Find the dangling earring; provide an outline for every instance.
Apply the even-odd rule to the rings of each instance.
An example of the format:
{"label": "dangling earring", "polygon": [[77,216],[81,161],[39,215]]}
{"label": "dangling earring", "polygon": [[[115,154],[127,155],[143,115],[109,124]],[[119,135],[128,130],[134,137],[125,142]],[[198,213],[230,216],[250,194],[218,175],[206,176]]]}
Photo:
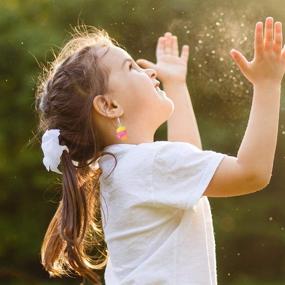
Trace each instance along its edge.
{"label": "dangling earring", "polygon": [[118,139],[125,140],[127,139],[127,133],[126,128],[125,126],[121,124],[119,117],[117,119],[119,125],[116,129],[116,136]]}

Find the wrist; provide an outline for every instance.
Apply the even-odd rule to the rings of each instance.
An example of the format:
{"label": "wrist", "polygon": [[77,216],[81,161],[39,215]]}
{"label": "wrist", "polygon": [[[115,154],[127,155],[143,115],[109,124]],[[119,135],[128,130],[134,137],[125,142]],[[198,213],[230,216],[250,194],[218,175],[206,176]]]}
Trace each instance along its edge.
{"label": "wrist", "polygon": [[253,84],[253,87],[256,88],[281,88],[281,81],[266,80],[262,80],[264,81],[257,82]]}

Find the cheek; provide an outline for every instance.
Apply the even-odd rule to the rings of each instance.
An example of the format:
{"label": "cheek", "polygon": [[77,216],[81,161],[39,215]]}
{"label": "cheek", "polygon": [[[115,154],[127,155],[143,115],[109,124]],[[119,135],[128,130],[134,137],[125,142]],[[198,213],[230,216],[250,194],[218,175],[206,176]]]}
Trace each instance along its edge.
{"label": "cheek", "polygon": [[136,91],[141,96],[143,100],[147,100],[147,101],[155,99],[153,100],[155,100],[157,93],[154,87],[154,84],[150,78],[146,75],[141,75],[140,81],[138,82],[136,87],[135,85]]}
{"label": "cheek", "polygon": [[157,103],[159,98],[157,93],[154,87],[153,88],[153,83],[148,80],[143,80],[145,81],[141,81],[134,89],[135,98],[141,103],[140,104],[146,107],[152,106]]}
{"label": "cheek", "polygon": [[154,87],[152,80],[147,75],[141,74],[135,74],[136,71],[132,71],[135,73],[128,75],[127,83],[124,87],[124,102],[128,110],[130,108],[134,110],[134,113],[138,112],[141,113],[153,109],[157,108],[161,103],[161,99],[158,94]]}

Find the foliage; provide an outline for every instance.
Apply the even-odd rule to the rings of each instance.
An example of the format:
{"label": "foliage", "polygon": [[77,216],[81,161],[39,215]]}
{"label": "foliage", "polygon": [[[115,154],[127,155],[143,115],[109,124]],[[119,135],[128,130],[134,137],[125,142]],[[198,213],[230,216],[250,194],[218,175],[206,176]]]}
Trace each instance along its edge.
{"label": "foliage", "polygon": [[[264,20],[267,15],[284,22],[284,6],[281,1],[273,1],[270,6],[264,1],[238,1],[234,4],[230,1],[216,1],[178,0],[174,1],[166,0],[150,1],[118,0],[98,1],[54,0],[0,0],[0,29],[1,33],[0,48],[1,59],[0,64],[0,176],[1,182],[0,201],[0,228],[1,232],[0,253],[0,284],[79,284],[79,279],[49,279],[48,274],[41,269],[39,251],[46,228],[56,208],[60,193],[60,185],[56,175],[46,172],[42,163],[42,156],[39,141],[31,141],[37,127],[37,119],[34,109],[34,95],[36,80],[40,70],[40,63],[44,63],[52,58],[52,49],[57,51],[68,38],[69,27],[82,23],[104,28],[113,37],[125,47],[134,58],[146,58],[155,62],[155,49],[157,38],[168,30],[177,35],[180,47],[184,44],[190,44],[189,68],[187,80],[203,143],[203,148],[236,155],[245,131],[251,104],[252,89],[234,65],[229,55],[230,49],[234,47],[242,51],[251,58],[253,54],[253,32],[256,20]],[[217,263],[219,284],[269,284],[276,285],[284,283],[285,273],[285,215],[283,209],[284,194],[282,187],[282,173],[285,173],[284,154],[284,98],[281,99],[280,128],[272,178],[270,184],[264,191],[254,194],[226,199],[210,199],[212,206],[217,248]],[[156,139],[166,140],[167,125],[165,124],[157,131]]]}

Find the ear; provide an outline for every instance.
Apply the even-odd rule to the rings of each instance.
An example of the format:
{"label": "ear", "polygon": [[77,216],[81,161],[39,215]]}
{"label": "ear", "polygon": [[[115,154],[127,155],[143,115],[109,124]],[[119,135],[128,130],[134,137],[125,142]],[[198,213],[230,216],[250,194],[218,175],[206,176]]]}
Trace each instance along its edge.
{"label": "ear", "polygon": [[96,95],[93,100],[93,107],[95,111],[105,117],[111,118],[115,118],[121,116],[124,112],[122,106],[108,96],[104,95]]}

